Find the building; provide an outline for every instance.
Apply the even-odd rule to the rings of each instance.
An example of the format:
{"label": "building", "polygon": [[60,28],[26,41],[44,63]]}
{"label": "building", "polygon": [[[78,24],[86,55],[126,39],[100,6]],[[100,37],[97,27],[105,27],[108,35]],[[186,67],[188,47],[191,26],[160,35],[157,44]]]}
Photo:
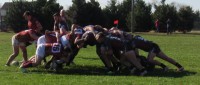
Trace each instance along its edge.
{"label": "building", "polygon": [[5,21],[4,23],[6,14],[9,9],[9,8],[12,4],[12,2],[5,2],[0,9],[0,28],[1,32],[3,29],[4,31],[6,27],[5,26]]}

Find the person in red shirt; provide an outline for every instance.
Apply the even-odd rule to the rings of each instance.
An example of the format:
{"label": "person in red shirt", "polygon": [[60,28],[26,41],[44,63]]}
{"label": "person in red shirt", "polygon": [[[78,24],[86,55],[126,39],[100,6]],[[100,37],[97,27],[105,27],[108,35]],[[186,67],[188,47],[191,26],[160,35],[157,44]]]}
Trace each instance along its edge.
{"label": "person in red shirt", "polygon": [[41,31],[43,28],[39,21],[35,18],[33,16],[29,11],[25,11],[23,15],[24,17],[28,22],[28,28],[33,30],[37,32],[37,33],[41,33]]}
{"label": "person in red shirt", "polygon": [[13,53],[14,54],[11,54],[6,64],[6,66],[10,66],[10,63],[18,56],[19,52],[19,48],[22,50],[24,61],[27,61],[27,51],[26,46],[27,48],[26,43],[28,43],[33,42],[38,39],[38,36],[36,36],[35,31],[34,31],[31,29],[27,30],[25,30],[18,33],[13,36],[12,39]]}
{"label": "person in red shirt", "polygon": [[159,21],[158,18],[155,22],[156,32],[159,32]]}

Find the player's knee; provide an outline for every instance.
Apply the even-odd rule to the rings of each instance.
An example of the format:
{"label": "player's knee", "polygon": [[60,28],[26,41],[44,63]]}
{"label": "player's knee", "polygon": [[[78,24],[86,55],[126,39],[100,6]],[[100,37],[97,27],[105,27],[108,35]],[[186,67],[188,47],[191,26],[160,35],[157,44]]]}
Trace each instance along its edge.
{"label": "player's knee", "polygon": [[15,52],[11,55],[15,56],[18,56],[19,52]]}
{"label": "player's knee", "polygon": [[27,53],[27,50],[22,50],[23,55],[24,54]]}

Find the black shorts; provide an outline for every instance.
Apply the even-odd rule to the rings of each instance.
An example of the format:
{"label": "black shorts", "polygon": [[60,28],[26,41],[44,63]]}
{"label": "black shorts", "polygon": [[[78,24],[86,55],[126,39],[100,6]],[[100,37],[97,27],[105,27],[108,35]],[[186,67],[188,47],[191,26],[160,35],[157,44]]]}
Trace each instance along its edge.
{"label": "black shorts", "polygon": [[152,49],[149,51],[155,53],[155,54],[159,54],[161,52],[160,48],[157,44],[153,43],[152,44]]}

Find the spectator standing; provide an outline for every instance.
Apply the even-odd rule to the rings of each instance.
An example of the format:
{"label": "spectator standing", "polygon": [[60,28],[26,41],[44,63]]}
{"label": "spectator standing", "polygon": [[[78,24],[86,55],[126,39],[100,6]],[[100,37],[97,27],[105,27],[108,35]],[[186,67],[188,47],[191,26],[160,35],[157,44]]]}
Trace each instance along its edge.
{"label": "spectator standing", "polygon": [[159,21],[158,18],[155,22],[156,32],[159,32]]}
{"label": "spectator standing", "polygon": [[171,34],[172,33],[171,20],[172,19],[168,19],[166,23],[167,23],[167,34]]}

